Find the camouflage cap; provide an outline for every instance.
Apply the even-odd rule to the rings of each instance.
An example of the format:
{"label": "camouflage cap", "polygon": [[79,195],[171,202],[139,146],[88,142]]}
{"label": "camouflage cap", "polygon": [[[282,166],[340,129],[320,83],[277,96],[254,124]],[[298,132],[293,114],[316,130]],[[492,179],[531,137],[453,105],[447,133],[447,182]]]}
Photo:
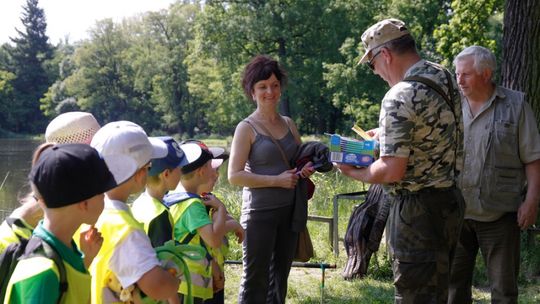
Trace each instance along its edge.
{"label": "camouflage cap", "polygon": [[368,55],[370,51],[383,44],[389,41],[391,41],[406,35],[409,34],[404,22],[400,20],[396,19],[385,19],[375,24],[370,27],[362,34],[361,39],[364,45],[365,52],[358,64],[364,63],[368,61]]}

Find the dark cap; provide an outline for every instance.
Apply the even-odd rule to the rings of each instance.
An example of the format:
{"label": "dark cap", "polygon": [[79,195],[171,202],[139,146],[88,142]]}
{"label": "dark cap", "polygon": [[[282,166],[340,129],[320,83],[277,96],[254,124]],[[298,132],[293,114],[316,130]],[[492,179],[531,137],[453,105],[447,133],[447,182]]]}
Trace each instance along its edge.
{"label": "dark cap", "polygon": [[31,181],[36,187],[48,208],[57,208],[73,204],[91,198],[96,195],[101,194],[117,186],[115,179],[109,170],[104,160],[95,149],[88,145],[84,144],[60,144],[50,147],[42,152],[37,162],[32,168],[29,177]]}
{"label": "dark cap", "polygon": [[155,138],[162,141],[166,144],[168,152],[166,156],[162,158],[153,158],[151,161],[151,167],[148,173],[149,176],[154,176],[158,175],[167,169],[172,169],[186,165],[188,162],[182,150],[177,143],[173,138],[168,136]]}
{"label": "dark cap", "polygon": [[203,142],[196,140],[189,140],[182,143],[180,147],[184,153],[187,163],[186,165],[182,166],[181,170],[183,174],[189,173],[201,167],[205,164],[210,160],[212,160],[212,167],[217,168],[226,160],[228,155],[225,153],[225,149],[218,147],[214,147],[208,148]]}

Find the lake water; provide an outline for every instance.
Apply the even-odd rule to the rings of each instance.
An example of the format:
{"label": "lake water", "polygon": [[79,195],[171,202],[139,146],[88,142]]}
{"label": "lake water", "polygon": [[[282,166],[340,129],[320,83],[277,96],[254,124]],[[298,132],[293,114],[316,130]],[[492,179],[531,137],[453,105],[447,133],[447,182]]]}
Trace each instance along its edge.
{"label": "lake water", "polygon": [[26,194],[29,190],[27,178],[31,165],[31,159],[33,150],[42,142],[38,140],[20,139],[0,139],[0,221],[15,208],[18,206],[18,197]]}

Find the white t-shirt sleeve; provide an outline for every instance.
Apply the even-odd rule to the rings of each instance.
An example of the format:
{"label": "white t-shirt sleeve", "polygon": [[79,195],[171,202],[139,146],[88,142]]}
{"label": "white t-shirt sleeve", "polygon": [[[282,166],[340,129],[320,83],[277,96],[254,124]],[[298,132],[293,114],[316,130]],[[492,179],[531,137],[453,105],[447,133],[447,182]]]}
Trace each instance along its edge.
{"label": "white t-shirt sleeve", "polygon": [[109,262],[109,266],[112,272],[115,273],[121,285],[125,288],[137,282],[144,274],[160,264],[155,251],[152,246],[148,237],[143,231],[135,230],[127,236],[122,242],[117,245]]}

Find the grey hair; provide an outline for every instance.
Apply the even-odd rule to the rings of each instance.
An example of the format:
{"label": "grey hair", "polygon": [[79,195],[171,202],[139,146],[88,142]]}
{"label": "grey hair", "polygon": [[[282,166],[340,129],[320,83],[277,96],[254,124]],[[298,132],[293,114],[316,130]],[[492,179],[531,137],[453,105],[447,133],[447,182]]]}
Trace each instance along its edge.
{"label": "grey hair", "polygon": [[472,56],[474,61],[473,66],[477,73],[481,73],[487,69],[491,70],[493,79],[497,67],[495,55],[488,49],[484,47],[478,46],[469,46],[459,53],[455,58],[453,62],[454,66],[456,66],[457,62],[462,60],[467,57]]}

